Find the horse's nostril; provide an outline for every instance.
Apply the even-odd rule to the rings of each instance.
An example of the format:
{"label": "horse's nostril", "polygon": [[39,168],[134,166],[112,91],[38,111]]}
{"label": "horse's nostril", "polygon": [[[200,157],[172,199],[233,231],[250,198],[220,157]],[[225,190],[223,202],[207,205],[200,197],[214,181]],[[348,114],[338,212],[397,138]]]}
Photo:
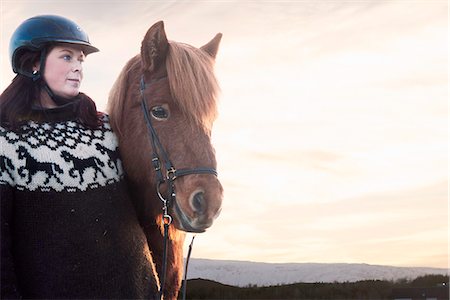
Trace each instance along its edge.
{"label": "horse's nostril", "polygon": [[205,206],[204,193],[202,192],[198,192],[193,196],[192,201],[193,208],[196,212],[201,213],[205,210]]}

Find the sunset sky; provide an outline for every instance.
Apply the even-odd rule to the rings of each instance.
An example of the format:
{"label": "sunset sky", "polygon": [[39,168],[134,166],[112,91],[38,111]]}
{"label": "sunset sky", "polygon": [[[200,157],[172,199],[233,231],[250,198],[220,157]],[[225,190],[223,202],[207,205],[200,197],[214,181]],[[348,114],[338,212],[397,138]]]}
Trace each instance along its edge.
{"label": "sunset sky", "polygon": [[225,190],[222,214],[210,230],[196,237],[193,256],[199,258],[244,260],[264,262],[327,262],[360,263],[406,266],[448,267],[449,216],[448,201],[448,2],[432,0],[364,1],[313,0],[283,1],[195,1],[33,0],[1,0],[1,73],[0,91],[4,90],[13,77],[8,56],[9,39],[15,28],[25,19],[40,14],[59,14],[74,20],[88,33],[92,43],[102,51],[88,57],[85,63],[82,90],[95,100],[100,110],[105,110],[109,90],[127,60],[139,52],[141,41],[147,29],[157,21],[164,20],[168,38],[201,47],[219,32],[224,34],[216,61],[216,73],[222,88],[218,119],[213,130],[213,140],[217,154],[219,175]]}

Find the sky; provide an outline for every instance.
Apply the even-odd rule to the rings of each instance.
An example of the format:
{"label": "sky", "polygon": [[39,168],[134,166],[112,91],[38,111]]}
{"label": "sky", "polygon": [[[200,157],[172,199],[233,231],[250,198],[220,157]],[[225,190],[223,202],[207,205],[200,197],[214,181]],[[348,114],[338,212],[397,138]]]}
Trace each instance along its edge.
{"label": "sky", "polygon": [[76,21],[89,35],[91,42],[102,51],[88,56],[84,66],[84,80],[81,90],[92,97],[101,111],[105,109],[109,90],[125,63],[138,52],[146,30],[157,21],[164,20],[167,38],[200,47],[221,31],[223,36],[216,62],[216,74],[221,86],[219,116],[213,128],[213,142],[217,154],[219,177],[225,189],[222,213],[208,232],[196,236],[192,256],[202,258],[284,263],[362,263],[401,266],[449,267],[448,144],[449,131],[448,86],[448,2],[435,0],[393,0],[255,1],[245,0],[201,1],[27,0],[1,0],[0,91],[4,90],[13,78],[8,56],[9,39],[16,27],[25,19],[40,14],[59,14]]}

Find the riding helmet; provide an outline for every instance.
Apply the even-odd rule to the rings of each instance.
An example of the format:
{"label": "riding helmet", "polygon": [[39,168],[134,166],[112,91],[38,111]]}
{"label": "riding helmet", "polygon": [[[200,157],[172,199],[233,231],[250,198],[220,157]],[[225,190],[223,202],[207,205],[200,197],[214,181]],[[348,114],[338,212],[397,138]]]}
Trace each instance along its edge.
{"label": "riding helmet", "polygon": [[39,15],[26,20],[16,29],[11,38],[9,51],[12,68],[14,73],[18,73],[22,70],[18,70],[18,61],[20,57],[20,52],[23,50],[40,51],[46,47],[49,43],[65,43],[81,45],[86,56],[87,54],[100,51],[99,49],[91,45],[87,34],[74,22],[64,17],[53,15]]}

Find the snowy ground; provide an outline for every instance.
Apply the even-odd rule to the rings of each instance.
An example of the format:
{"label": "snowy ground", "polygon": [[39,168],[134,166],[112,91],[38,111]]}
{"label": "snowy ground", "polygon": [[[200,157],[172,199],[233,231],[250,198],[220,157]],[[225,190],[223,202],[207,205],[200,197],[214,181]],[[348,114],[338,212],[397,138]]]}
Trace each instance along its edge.
{"label": "snowy ground", "polygon": [[237,261],[214,260],[200,259],[190,259],[188,270],[188,279],[200,278],[213,280],[225,284],[241,287],[251,285],[265,286],[303,282],[352,282],[362,280],[380,279],[393,280],[404,278],[413,279],[419,276],[430,274],[448,274],[450,270],[437,268],[399,267],[386,266],[362,264],[331,264],[309,263],[283,264],[277,264]]}

